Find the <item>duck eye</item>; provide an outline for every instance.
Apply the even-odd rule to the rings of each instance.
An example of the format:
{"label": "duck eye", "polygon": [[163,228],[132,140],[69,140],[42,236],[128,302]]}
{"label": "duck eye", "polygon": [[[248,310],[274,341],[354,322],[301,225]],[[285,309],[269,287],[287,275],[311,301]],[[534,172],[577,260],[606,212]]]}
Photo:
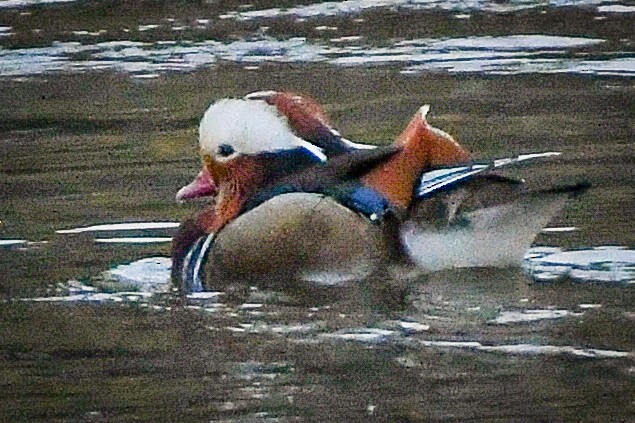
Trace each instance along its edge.
{"label": "duck eye", "polygon": [[235,150],[231,145],[227,144],[222,144],[218,146],[217,154],[222,157],[227,157],[234,153],[236,151]]}

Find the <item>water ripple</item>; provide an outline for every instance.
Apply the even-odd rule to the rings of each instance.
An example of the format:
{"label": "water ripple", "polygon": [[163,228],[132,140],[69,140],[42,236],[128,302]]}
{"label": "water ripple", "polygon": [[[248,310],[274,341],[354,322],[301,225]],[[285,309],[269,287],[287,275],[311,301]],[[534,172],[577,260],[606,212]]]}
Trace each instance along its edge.
{"label": "water ripple", "polygon": [[564,251],[557,248],[551,248],[537,247],[530,249],[525,258],[525,268],[535,280],[542,281],[558,280],[567,277],[580,281],[599,282],[611,282],[631,284],[635,284],[635,251],[623,247],[609,246],[584,250]]}
{"label": "water ripple", "polygon": [[439,10],[457,12],[471,12],[475,11],[497,13],[511,13],[528,9],[548,7],[587,7],[608,4],[608,6],[599,6],[610,9],[607,11],[621,11],[628,6],[615,5],[613,0],[513,0],[504,2],[489,0],[347,0],[345,1],[331,1],[286,8],[275,8],[246,11],[232,11],[221,15],[220,19],[234,19],[240,21],[246,21],[260,19],[274,19],[282,17],[293,17],[297,19],[304,19],[358,14],[372,10],[381,9],[419,11],[432,10]]}
{"label": "water ripple", "polygon": [[327,63],[337,66],[379,66],[388,64],[400,67],[403,73],[416,73],[426,71],[497,74],[520,73],[585,73],[615,75],[635,75],[635,59],[626,53],[598,53],[592,59],[580,49],[598,48],[605,40],[594,38],[553,36],[543,35],[511,35],[497,37],[489,36],[437,39],[420,39],[397,41],[386,47],[377,47],[364,44],[364,39],[357,37],[338,38],[330,44],[299,37],[282,40],[266,37],[224,43],[216,40],[175,42],[171,41],[144,42],[136,41],[113,41],[94,44],[84,44],[77,42],[55,42],[49,47],[0,50],[0,76],[18,77],[60,72],[70,73],[110,70],[126,72],[139,77],[153,77],[166,72],[188,72],[226,62],[246,65],[252,70],[262,63]]}

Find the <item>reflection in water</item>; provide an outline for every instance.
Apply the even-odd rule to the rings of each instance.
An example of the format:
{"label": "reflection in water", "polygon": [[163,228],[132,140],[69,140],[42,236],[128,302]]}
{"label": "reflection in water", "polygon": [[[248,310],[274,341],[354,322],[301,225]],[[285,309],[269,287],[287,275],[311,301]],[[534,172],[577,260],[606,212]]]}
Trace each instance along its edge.
{"label": "reflection in water", "polygon": [[168,237],[121,237],[117,238],[95,238],[95,243],[118,243],[131,244],[154,243],[160,243],[171,242],[172,238]]}
{"label": "reflection in water", "polygon": [[495,37],[487,36],[441,39],[417,39],[393,42],[389,47],[378,47],[366,44],[358,37],[336,38],[332,45],[319,41],[310,41],[305,38],[276,39],[271,37],[260,37],[226,43],[214,40],[195,42],[158,41],[153,43],[134,41],[112,41],[94,44],[83,44],[76,42],[54,42],[52,46],[31,48],[0,50],[0,76],[26,76],[57,72],[82,72],[98,70],[113,70],[126,72],[138,77],[155,77],[164,72],[187,72],[224,62],[254,65],[265,63],[328,63],[340,66],[403,65],[402,73],[416,73],[428,70],[467,73],[507,74],[524,73],[585,73],[609,75],[631,75],[635,70],[635,58],[616,56],[614,52],[592,59],[588,59],[588,52],[576,50],[601,45],[605,40],[591,38],[542,35],[512,35]]}
{"label": "reflection in water", "polygon": [[[482,352],[515,355],[567,355],[586,358],[623,358],[632,356],[632,352],[604,349],[584,348],[568,345],[546,345],[538,343],[526,343],[520,337],[518,343],[500,344],[470,340],[429,340],[427,334],[439,332],[433,327],[452,324],[454,317],[447,320],[430,320],[423,316],[427,323],[420,322],[415,319],[375,321],[372,327],[350,327],[336,331],[325,321],[323,313],[330,313],[329,307],[307,309],[307,314],[312,320],[308,322],[301,321],[278,323],[268,322],[266,317],[279,314],[275,305],[254,301],[231,307],[221,302],[224,296],[222,292],[200,292],[187,295],[185,308],[223,317],[219,327],[210,325],[209,329],[252,335],[266,334],[291,337],[302,343],[331,342],[357,342],[373,344],[397,344],[411,347],[445,349],[462,349]],[[170,281],[171,260],[166,257],[149,257],[127,264],[119,265],[92,278],[88,284],[73,280],[58,288],[58,295],[53,296],[23,299],[23,301],[44,302],[79,302],[132,304],[164,312],[173,309],[169,304],[173,288]],[[634,280],[635,251],[617,247],[604,247],[578,251],[564,251],[554,247],[535,247],[530,250],[526,258],[529,269],[537,280],[550,280],[545,274],[567,274],[574,278],[587,280],[594,277],[601,281],[621,282]],[[526,309],[500,311],[496,317],[486,321],[490,325],[534,325],[541,321],[569,318],[578,318],[601,308],[602,304],[584,303],[578,306],[578,312],[562,308]],[[598,272],[609,272],[610,278]],[[227,318],[233,322],[227,325]],[[481,307],[473,307],[477,312]]]}
{"label": "reflection in water", "polygon": [[27,243],[27,240],[17,239],[0,239],[0,247],[6,246],[7,247],[11,246],[24,244]]}
{"label": "reflection in water", "polygon": [[623,247],[599,247],[588,250],[564,251],[557,248],[541,247],[530,248],[525,260],[524,266],[533,278],[538,281],[544,281],[555,280],[567,277],[580,281],[602,282],[635,283],[635,250],[630,250]]}
{"label": "reflection in water", "polygon": [[177,228],[180,223],[178,222],[124,222],[126,223],[105,224],[61,230],[57,230],[56,233],[61,234],[74,234],[88,232],[111,231],[143,230]]}
{"label": "reflection in water", "polygon": [[[504,2],[488,0],[474,0],[470,1],[460,0],[348,0],[344,1],[332,1],[287,8],[276,8],[248,11],[236,11],[223,14],[220,18],[241,20],[272,19],[287,16],[303,19],[327,16],[335,16],[357,14],[374,9],[384,8],[408,10],[444,10],[457,12],[480,11],[498,13],[508,13],[533,8],[549,6],[561,7],[570,6],[589,6],[607,3],[616,3],[612,0],[552,0],[545,2],[544,0],[508,1]],[[602,11],[621,11],[628,6],[614,5],[600,7],[611,9]]]}
{"label": "reflection in water", "polygon": [[106,281],[112,284],[119,284],[125,287],[134,287],[137,291],[154,292],[166,292],[170,291],[170,279],[171,259],[166,257],[152,257],[139,260],[132,263],[118,266],[110,270],[104,272],[99,276],[102,281]]}
{"label": "reflection in water", "polygon": [[[623,247],[599,247],[587,250],[564,251],[556,247],[532,247],[525,257],[524,268],[536,281],[550,281],[566,277],[585,282],[609,282],[630,284],[635,283],[635,250],[630,250]],[[116,292],[110,296],[100,296],[94,299],[96,288],[71,281],[67,288],[73,299],[50,298],[49,301],[120,301],[118,292],[132,290],[149,293],[170,292],[172,288],[170,279],[171,259],[167,257],[151,257],[116,266],[91,279],[91,285],[108,286],[108,290]],[[568,310],[529,310],[504,312],[491,322],[500,324],[558,318],[573,315]],[[188,299],[200,302],[217,301],[222,294],[218,292],[196,292],[188,295]],[[260,308],[263,304],[244,304],[243,308]],[[601,307],[594,304],[580,305],[580,309]],[[23,240],[3,240],[21,244]],[[415,325],[410,330],[422,329]]]}

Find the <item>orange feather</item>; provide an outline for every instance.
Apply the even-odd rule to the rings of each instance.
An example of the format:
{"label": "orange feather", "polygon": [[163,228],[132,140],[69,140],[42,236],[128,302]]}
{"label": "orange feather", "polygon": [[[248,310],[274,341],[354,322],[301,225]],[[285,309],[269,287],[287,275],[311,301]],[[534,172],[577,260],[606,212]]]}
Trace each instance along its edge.
{"label": "orange feather", "polygon": [[208,233],[216,232],[238,216],[245,203],[255,194],[262,183],[262,173],[256,160],[247,155],[241,155],[225,161],[220,161],[206,154],[203,159],[205,165],[218,187],[218,193],[214,202],[206,212],[200,214],[198,220],[199,225]]}
{"label": "orange feather", "polygon": [[276,107],[280,113],[287,117],[289,125],[300,138],[307,139],[311,139],[320,135],[316,131],[324,126],[331,127],[327,116],[321,105],[309,97],[290,92],[277,92],[262,99],[268,103]]}
{"label": "orange feather", "polygon": [[469,161],[471,155],[465,150],[449,135],[430,126],[425,119],[425,112],[422,108],[412,119],[406,128],[395,140],[395,145],[402,146],[402,150],[382,164],[376,167],[362,177],[363,183],[383,194],[392,204],[405,209],[409,207],[413,196],[414,186],[423,170],[431,167],[454,164]]}

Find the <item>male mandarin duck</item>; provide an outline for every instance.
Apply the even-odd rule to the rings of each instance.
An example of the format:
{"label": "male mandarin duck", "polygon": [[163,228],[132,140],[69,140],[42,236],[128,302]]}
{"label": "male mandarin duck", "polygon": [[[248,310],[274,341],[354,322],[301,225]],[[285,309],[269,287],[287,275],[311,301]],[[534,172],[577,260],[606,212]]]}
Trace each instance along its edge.
{"label": "male mandarin duck", "polygon": [[206,111],[199,129],[203,169],[192,183],[179,191],[176,198],[183,199],[211,194],[215,199],[208,207],[183,223],[174,240],[173,275],[187,290],[222,289],[232,283],[262,285],[294,290],[300,282],[318,285],[340,285],[366,278],[379,270],[409,268],[424,272],[456,267],[506,266],[519,263],[535,236],[564,205],[568,197],[584,189],[583,185],[528,193],[522,182],[491,174],[497,168],[559,153],[544,153],[484,163],[471,163],[469,154],[448,134],[429,125],[425,119],[429,106],[421,107],[391,147],[376,148],[348,141],[332,128],[321,106],[307,97],[285,92],[258,92],[239,100],[219,100]]}
{"label": "male mandarin duck", "polygon": [[[204,268],[209,280],[215,274],[216,281],[249,280],[252,275],[260,280],[262,274],[276,275],[276,279],[301,273],[304,277],[321,279],[330,271],[337,271],[336,258],[342,263],[340,272],[357,274],[367,267],[364,258],[370,251],[366,242],[356,245],[349,237],[356,232],[358,241],[373,238],[378,229],[366,226],[366,218],[323,194],[333,187],[338,187],[332,195],[370,216],[383,214],[388,206],[382,196],[353,181],[367,167],[386,159],[398,150],[394,147],[358,150],[334,158],[326,164],[326,157],[320,149],[296,136],[276,108],[261,101],[241,100],[221,100],[210,107],[204,115],[199,129],[203,168],[195,180],[176,194],[179,200],[204,195],[215,195],[212,204],[182,225],[173,242],[173,275],[179,279],[185,270],[185,283],[193,279],[187,272],[197,275],[202,267],[191,258],[210,256],[217,265]],[[203,235],[219,233],[209,254]],[[307,230],[318,230],[328,245],[319,246],[319,237],[309,238]],[[224,253],[228,246],[248,249],[240,253]],[[320,215],[314,229],[306,226]],[[200,289],[202,284],[196,283],[189,289]],[[319,267],[324,262],[331,263],[327,269]],[[258,207],[259,213],[244,213]],[[246,225],[250,230],[232,230]],[[347,228],[347,232],[339,232],[336,228]],[[244,218],[233,220],[242,213]],[[347,252],[349,246],[357,247]]]}

